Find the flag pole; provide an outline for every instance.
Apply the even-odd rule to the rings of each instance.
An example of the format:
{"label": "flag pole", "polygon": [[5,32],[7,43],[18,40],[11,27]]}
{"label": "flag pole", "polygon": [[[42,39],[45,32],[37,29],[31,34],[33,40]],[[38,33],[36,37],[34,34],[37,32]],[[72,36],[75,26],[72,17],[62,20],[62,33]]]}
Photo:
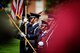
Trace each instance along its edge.
{"label": "flag pole", "polygon": [[[28,0],[24,0],[24,5],[25,17],[27,20],[27,14],[26,16],[27,13],[26,8],[27,10],[26,1]],[[27,34],[27,22],[23,25],[25,25],[25,34]],[[25,39],[25,48],[27,44],[27,43]]]}
{"label": "flag pole", "polygon": [[[25,4],[26,0],[24,0],[24,4],[25,12],[25,18],[27,18],[27,15],[26,15],[28,11],[25,10],[28,9],[26,5]],[[26,24],[28,23],[25,23],[25,34],[27,34],[27,25]],[[28,3],[28,2],[27,1],[27,3]]]}

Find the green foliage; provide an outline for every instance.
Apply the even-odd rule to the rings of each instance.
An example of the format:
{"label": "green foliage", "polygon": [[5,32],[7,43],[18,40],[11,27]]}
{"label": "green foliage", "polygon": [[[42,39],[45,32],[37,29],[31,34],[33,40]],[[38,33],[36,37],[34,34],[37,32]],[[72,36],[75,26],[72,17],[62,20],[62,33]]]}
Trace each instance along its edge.
{"label": "green foliage", "polygon": [[67,1],[69,0],[46,0],[46,10],[47,8],[46,12],[47,12],[53,7],[54,7],[59,4],[63,2]]}
{"label": "green foliage", "polygon": [[52,4],[54,4],[56,0],[46,0],[46,4],[49,8]]}
{"label": "green foliage", "polygon": [[57,0],[46,0],[46,12],[53,6],[55,5],[56,1]]}

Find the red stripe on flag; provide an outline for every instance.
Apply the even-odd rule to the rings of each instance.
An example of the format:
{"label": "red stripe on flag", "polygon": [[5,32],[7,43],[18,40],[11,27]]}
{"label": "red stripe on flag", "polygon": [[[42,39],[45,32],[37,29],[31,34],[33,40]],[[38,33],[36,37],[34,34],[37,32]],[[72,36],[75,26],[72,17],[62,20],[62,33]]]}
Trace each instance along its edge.
{"label": "red stripe on flag", "polygon": [[13,4],[13,2],[11,6],[11,7],[15,15],[16,9]]}
{"label": "red stripe on flag", "polygon": [[23,3],[20,9],[20,13],[19,11],[20,15],[19,13],[20,16],[23,12],[22,13],[23,10],[22,9],[24,8],[24,4]]}

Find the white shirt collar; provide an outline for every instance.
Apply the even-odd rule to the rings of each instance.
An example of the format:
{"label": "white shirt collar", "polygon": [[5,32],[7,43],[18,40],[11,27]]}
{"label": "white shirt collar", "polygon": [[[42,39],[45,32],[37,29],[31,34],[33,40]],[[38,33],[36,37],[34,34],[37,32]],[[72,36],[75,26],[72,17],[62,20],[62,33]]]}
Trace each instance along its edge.
{"label": "white shirt collar", "polygon": [[36,25],[38,22],[35,22],[32,26]]}

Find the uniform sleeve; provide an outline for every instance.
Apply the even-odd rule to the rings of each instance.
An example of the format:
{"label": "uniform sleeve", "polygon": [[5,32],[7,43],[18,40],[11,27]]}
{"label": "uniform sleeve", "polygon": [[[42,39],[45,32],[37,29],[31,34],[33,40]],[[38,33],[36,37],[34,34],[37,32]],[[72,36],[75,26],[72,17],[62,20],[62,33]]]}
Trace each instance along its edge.
{"label": "uniform sleeve", "polygon": [[39,36],[40,29],[38,28],[34,30],[34,35]]}
{"label": "uniform sleeve", "polygon": [[28,37],[34,38],[39,36],[39,29],[37,29],[39,28],[35,29],[34,34],[30,34],[30,36]]}
{"label": "uniform sleeve", "polygon": [[39,24],[34,25],[36,26],[32,26],[31,30],[35,30],[37,26],[38,28]]}
{"label": "uniform sleeve", "polygon": [[23,23],[22,22],[20,28],[22,32],[25,32],[25,27]]}

